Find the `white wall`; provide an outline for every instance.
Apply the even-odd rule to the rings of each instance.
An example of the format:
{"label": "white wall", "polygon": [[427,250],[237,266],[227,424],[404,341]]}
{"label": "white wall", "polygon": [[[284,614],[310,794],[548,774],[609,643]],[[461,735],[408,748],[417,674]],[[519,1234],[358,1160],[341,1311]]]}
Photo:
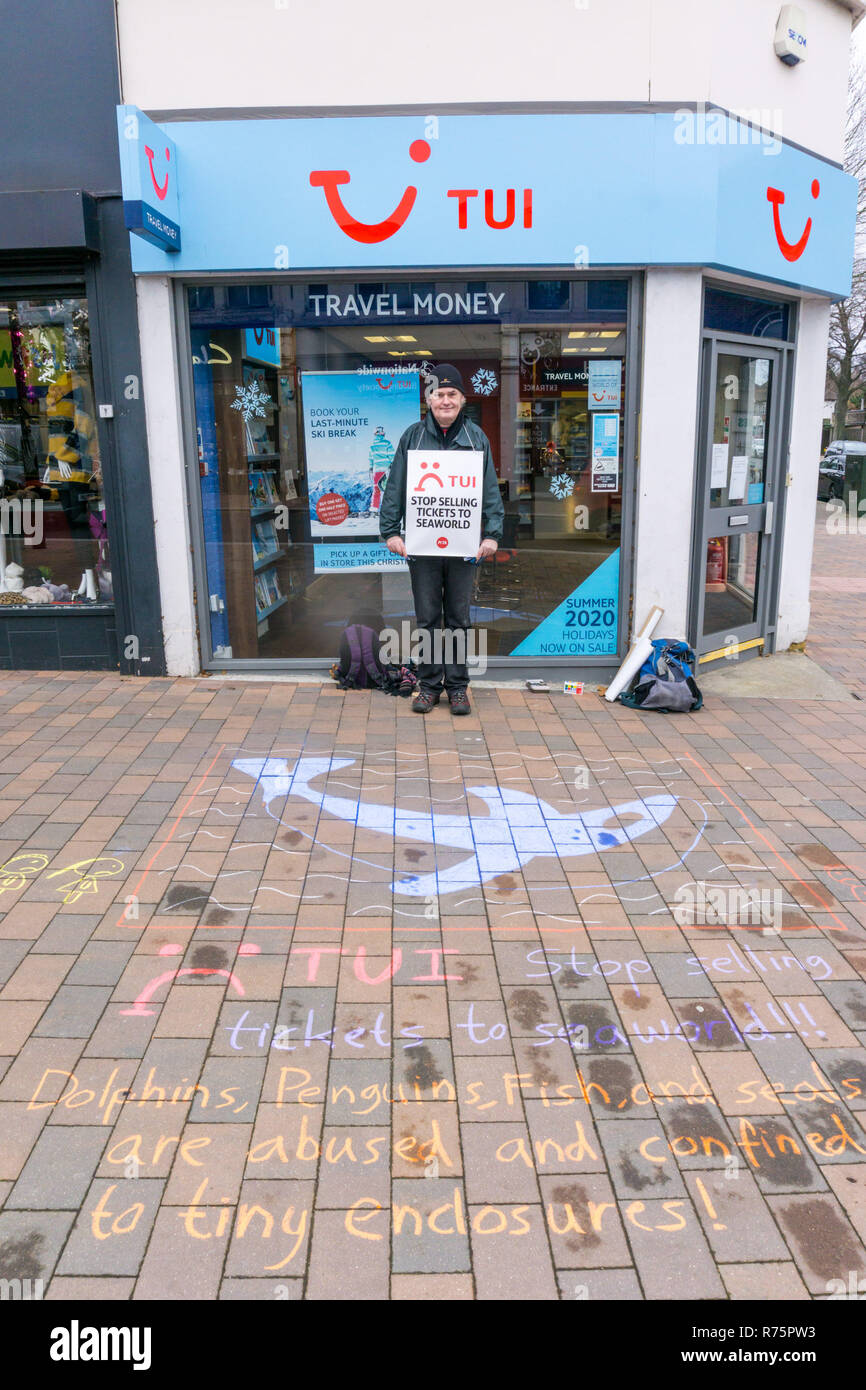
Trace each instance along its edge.
{"label": "white wall", "polygon": [[772,47],[781,0],[534,0],[531,6],[512,0],[441,0],[429,9],[392,0],[188,0],[117,0],[123,99],[148,111],[234,107],[381,107],[386,105],[505,102],[612,101],[710,101],[732,109],[779,111],[782,117],[768,121],[780,134],[830,158],[841,158],[851,14],[839,0],[799,0],[808,20],[809,58],[795,69],[778,61]]}
{"label": "white wall", "polygon": [[194,587],[185,476],[178,366],[172,312],[172,281],[161,277],[140,277],[136,280],[143,384],[151,478],[157,558],[167,670],[170,676],[196,675],[200,668],[193,597]]}
{"label": "white wall", "polygon": [[808,297],[801,302],[792,409],[789,470],[793,478],[787,493],[777,633],[777,650],[784,651],[793,643],[806,639],[809,621],[809,593],[814,533],[818,464],[820,452],[830,308],[826,301]]}
{"label": "white wall", "polygon": [[640,450],[637,477],[637,532],[634,589],[634,628],[640,627],[652,606],[658,604],[666,613],[655,635],[687,638],[690,541],[692,526],[702,301],[702,271],[653,269],[647,271],[641,387]]}

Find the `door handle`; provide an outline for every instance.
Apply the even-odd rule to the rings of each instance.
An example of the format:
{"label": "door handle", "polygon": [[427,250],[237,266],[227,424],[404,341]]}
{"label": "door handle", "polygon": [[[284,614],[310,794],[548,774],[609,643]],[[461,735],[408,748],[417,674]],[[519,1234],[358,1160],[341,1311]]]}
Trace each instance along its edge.
{"label": "door handle", "polygon": [[765,505],[765,517],[763,531],[764,536],[772,534],[773,525],[774,503],[771,499]]}

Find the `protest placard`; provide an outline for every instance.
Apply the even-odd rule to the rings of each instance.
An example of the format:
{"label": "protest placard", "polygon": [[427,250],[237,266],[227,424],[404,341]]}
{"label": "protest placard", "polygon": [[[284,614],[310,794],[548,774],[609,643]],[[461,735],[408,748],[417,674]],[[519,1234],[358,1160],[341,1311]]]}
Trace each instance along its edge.
{"label": "protest placard", "polygon": [[474,556],[479,548],[482,501],[483,453],[476,450],[459,450],[439,451],[409,450],[407,454],[406,546],[409,556]]}

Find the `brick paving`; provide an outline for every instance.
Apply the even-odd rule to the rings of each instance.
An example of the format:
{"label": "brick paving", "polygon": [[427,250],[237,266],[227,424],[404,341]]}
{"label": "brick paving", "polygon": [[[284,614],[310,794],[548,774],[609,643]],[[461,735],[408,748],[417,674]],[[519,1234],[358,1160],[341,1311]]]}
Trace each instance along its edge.
{"label": "brick paving", "polygon": [[811,585],[811,619],[806,651],[813,659],[861,698],[866,698],[866,508],[858,515],[856,496],[853,502],[817,502]]}
{"label": "brick paving", "polygon": [[[30,673],[0,677],[0,1200],[0,1277],[43,1279],[48,1299],[350,1300],[815,1299],[866,1273],[866,706],[715,698],[696,716],[643,716],[599,699],[475,687],[473,716],[455,721],[443,706],[422,720],[401,700],[326,686]],[[851,682],[866,673],[853,645],[860,617],[843,616],[853,637],[835,672]],[[818,628],[827,633],[821,577],[824,541],[816,549]]]}

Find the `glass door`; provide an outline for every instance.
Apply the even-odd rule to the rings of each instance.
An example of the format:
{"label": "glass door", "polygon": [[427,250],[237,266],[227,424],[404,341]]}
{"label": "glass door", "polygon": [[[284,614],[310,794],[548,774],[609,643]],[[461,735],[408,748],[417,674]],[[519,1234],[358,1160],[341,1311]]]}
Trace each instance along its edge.
{"label": "glass door", "polygon": [[703,454],[698,473],[698,496],[692,629],[697,655],[707,660],[760,648],[766,635],[769,579],[772,572],[775,509],[778,472],[781,377],[780,354],[774,350],[707,339],[703,364]]}

